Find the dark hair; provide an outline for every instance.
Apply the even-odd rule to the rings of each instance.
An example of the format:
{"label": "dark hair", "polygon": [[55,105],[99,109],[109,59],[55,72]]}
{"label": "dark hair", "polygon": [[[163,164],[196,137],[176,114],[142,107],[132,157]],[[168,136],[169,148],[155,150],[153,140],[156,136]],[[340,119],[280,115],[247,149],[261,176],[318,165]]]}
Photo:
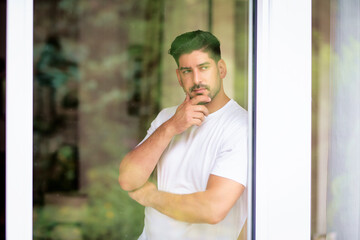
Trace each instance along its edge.
{"label": "dark hair", "polygon": [[215,62],[221,59],[220,43],[218,39],[214,35],[209,32],[198,30],[196,31],[188,32],[180,35],[176,37],[174,41],[172,42],[171,47],[168,52],[175,60],[179,67],[179,59],[182,54],[190,53],[195,50],[200,50],[209,54],[209,57],[215,60]]}

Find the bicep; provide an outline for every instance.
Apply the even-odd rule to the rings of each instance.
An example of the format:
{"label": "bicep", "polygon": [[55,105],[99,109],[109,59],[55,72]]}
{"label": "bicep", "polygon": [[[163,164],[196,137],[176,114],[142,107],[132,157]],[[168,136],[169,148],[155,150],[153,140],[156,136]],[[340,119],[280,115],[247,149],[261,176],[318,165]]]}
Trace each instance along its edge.
{"label": "bicep", "polygon": [[207,185],[206,191],[205,191],[214,204],[216,204],[218,209],[226,215],[234,205],[244,191],[245,190],[245,186],[233,180],[215,175],[210,174]]}

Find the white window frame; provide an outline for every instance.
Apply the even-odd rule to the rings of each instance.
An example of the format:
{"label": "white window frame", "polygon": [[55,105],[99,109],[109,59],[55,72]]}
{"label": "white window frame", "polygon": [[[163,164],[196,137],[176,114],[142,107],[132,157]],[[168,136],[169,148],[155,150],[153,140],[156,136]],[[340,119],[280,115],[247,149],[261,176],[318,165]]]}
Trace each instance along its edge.
{"label": "white window frame", "polygon": [[[253,45],[256,49],[255,80],[256,84],[252,84],[252,52],[249,52],[249,121],[253,122],[252,113],[255,110],[255,148],[249,143],[250,150],[256,149],[250,155],[256,163],[255,175],[249,174],[249,187],[253,186],[251,177],[255,177],[255,198],[249,193],[249,214],[253,203],[257,214],[248,218],[248,239],[266,240],[291,239],[310,239],[311,159],[311,0],[283,0],[250,0],[249,22],[252,22],[252,8],[256,8],[257,25],[255,27],[257,37]],[[33,143],[32,138],[33,124],[32,120],[33,84],[33,0],[7,0],[7,51],[6,160],[6,240],[32,239],[32,223]],[[249,36],[249,49],[252,49],[253,37]],[[253,89],[256,93],[256,99],[253,107]],[[252,26],[250,26],[248,35],[252,35]],[[254,131],[250,131],[250,139]]]}
{"label": "white window frame", "polygon": [[32,216],[33,206],[32,202],[33,164],[33,143],[32,139],[33,129],[33,57],[33,0],[7,0],[7,35],[6,39],[7,43],[6,58],[6,240],[32,239]]}
{"label": "white window frame", "polygon": [[256,114],[255,127],[256,131],[255,170],[256,174],[255,197],[256,212],[255,217],[255,236],[257,240],[271,240],[288,239],[297,240],[310,239],[311,207],[311,0],[258,0],[257,5],[256,74]]}

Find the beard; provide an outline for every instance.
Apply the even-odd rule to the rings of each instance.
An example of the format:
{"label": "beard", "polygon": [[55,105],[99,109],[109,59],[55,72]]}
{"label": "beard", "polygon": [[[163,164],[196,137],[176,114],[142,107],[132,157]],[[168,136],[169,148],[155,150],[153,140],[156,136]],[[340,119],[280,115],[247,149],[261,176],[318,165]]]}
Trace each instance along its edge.
{"label": "beard", "polygon": [[[191,94],[194,90],[204,88],[202,89],[206,89],[208,92],[207,96],[211,98],[212,100],[216,97],[220,90],[221,86],[221,84],[218,84],[215,89],[211,89],[208,85],[202,84],[199,84],[195,85],[190,88],[189,89],[189,95],[191,99],[196,96],[201,95],[205,95],[202,93],[196,93],[193,97]],[[199,102],[198,105],[205,105],[209,103],[210,102]],[[219,79],[219,83],[221,80],[222,79]]]}
{"label": "beard", "polygon": [[[199,84],[192,86],[189,90],[190,93],[195,90],[200,89],[202,88],[208,90],[206,91],[210,92],[210,87],[204,84]],[[195,95],[204,95],[201,93],[197,94]]]}
{"label": "beard", "polygon": [[[208,92],[207,96],[211,98],[211,100],[215,98],[218,93],[220,92],[221,86],[221,80],[220,75],[218,75],[217,84],[213,87],[215,88],[210,88],[208,85],[204,84],[196,84],[189,88],[188,95],[189,93],[190,98],[192,98],[199,95],[205,95],[202,93],[196,93],[193,97],[191,94],[194,90],[202,88],[206,89]],[[204,103],[205,104],[208,102]]]}
{"label": "beard", "polygon": [[[209,88],[211,87],[205,84],[195,84],[191,87],[188,89],[183,88],[184,92],[188,92],[186,93],[189,94],[190,98],[191,99],[199,95],[205,95],[202,93],[195,93],[194,97],[192,94],[194,90],[204,88],[202,89],[206,89],[208,93],[206,95],[211,98],[212,101],[217,95],[220,91],[221,87],[221,82],[222,80],[220,76],[219,72],[217,72],[217,80],[215,85],[214,88]],[[210,102],[201,102],[197,104],[200,105],[205,105],[209,103]],[[184,80],[180,79],[183,85],[183,81]]]}

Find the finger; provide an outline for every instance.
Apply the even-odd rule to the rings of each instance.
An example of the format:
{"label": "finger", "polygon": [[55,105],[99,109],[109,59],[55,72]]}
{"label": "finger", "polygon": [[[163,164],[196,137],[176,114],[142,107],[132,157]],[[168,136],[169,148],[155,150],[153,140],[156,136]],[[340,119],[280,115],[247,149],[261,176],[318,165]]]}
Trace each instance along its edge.
{"label": "finger", "polygon": [[198,95],[194,97],[190,100],[191,104],[196,105],[200,103],[204,103],[203,102],[207,103],[211,101],[211,98],[205,95]]}
{"label": "finger", "polygon": [[133,199],[134,199],[134,193],[132,192],[128,192],[129,197]]}
{"label": "finger", "polygon": [[185,102],[186,102],[190,100],[190,96],[186,91],[186,95]]}
{"label": "finger", "polygon": [[210,115],[209,114],[209,111],[207,107],[203,105],[197,105],[195,106],[194,107],[194,111],[196,112],[200,112],[206,116]]}
{"label": "finger", "polygon": [[205,119],[205,117],[203,113],[199,112],[194,112],[193,114],[193,118],[196,119],[198,119],[202,121],[202,123]]}
{"label": "finger", "polygon": [[193,121],[193,125],[199,126],[203,125],[201,124],[204,122],[199,119],[194,118]]}

